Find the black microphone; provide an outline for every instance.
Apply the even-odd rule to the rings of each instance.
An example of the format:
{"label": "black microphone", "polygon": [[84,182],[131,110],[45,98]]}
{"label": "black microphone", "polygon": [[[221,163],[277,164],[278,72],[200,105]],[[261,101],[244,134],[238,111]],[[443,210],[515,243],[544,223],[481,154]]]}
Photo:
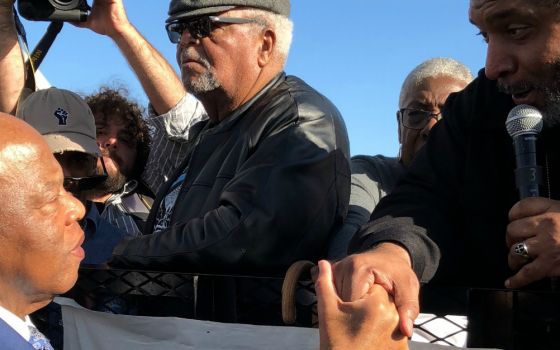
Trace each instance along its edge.
{"label": "black microphone", "polygon": [[[515,180],[519,193],[520,199],[539,196],[539,185],[541,184],[542,172],[541,167],[537,165],[536,148],[536,143],[538,135],[541,131],[543,125],[541,112],[535,107],[528,105],[518,105],[510,111],[506,120],[506,128],[513,141],[516,159]],[[550,277],[550,286],[552,290],[556,290],[560,289],[560,280],[556,277]]]}
{"label": "black microphone", "polygon": [[538,135],[541,131],[543,125],[541,112],[537,108],[527,105],[518,105],[509,112],[506,122],[506,128],[513,141],[516,159],[515,180],[519,193],[521,199],[539,196],[539,185],[541,184],[542,172],[541,167],[537,165],[536,148],[536,143]]}

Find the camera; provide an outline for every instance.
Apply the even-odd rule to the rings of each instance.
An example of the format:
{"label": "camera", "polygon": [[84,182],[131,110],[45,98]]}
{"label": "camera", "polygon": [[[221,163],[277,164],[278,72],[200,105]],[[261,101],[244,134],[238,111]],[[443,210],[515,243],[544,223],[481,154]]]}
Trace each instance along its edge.
{"label": "camera", "polygon": [[86,0],[18,0],[18,11],[25,19],[36,21],[59,21],[82,22],[87,20],[90,8]]}

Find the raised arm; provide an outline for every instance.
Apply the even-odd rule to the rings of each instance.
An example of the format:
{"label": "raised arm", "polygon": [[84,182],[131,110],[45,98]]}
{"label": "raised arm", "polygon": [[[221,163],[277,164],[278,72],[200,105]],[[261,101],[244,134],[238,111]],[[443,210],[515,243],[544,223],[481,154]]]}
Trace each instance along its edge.
{"label": "raised arm", "polygon": [[14,22],[13,7],[14,0],[0,0],[0,96],[0,111],[12,114],[15,114],[18,99],[24,86],[24,63],[17,37],[17,34]]}
{"label": "raised arm", "polygon": [[176,73],[167,61],[138,31],[129,21],[125,12],[122,0],[94,0],[92,8],[92,12],[87,22],[76,25],[87,28],[99,34],[108,36],[114,41],[121,51],[137,76],[157,115],[166,113],[175,106],[185,94],[184,88]]}

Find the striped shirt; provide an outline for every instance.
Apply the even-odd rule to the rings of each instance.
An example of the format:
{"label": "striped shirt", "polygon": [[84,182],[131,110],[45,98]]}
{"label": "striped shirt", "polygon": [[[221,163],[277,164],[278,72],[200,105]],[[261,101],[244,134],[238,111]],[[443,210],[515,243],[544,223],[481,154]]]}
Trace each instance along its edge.
{"label": "striped shirt", "polygon": [[168,113],[157,116],[150,104],[149,111],[150,115],[147,121],[152,139],[151,148],[146,167],[142,175],[142,179],[154,193],[157,193],[161,186],[169,179],[184,160],[188,142],[190,139],[190,130],[193,125],[208,118],[205,110],[201,103],[192,95],[186,94],[184,98],[173,108]]}
{"label": "striped shirt", "polygon": [[[150,104],[149,109],[149,116],[146,120],[150,134],[151,140],[150,151],[142,179],[151,190],[156,194],[162,185],[169,179],[184,160],[187,147],[191,135],[190,130],[193,125],[208,118],[203,106],[194,96],[187,94],[178,102],[178,104],[165,114],[157,115]],[[113,194],[107,202],[104,210],[101,216],[111,224],[126,232],[130,236],[137,236],[141,234],[137,225],[123,201],[124,197],[134,195],[134,188],[126,189],[132,185],[129,181],[121,192]]]}

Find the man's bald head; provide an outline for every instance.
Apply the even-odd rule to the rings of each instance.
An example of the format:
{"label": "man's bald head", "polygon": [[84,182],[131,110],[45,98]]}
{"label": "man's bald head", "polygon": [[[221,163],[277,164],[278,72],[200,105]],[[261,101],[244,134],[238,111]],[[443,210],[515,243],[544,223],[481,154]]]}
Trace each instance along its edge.
{"label": "man's bald head", "polygon": [[[44,158],[52,155],[48,146],[40,134],[32,127],[28,124],[10,115],[4,113],[0,113],[0,129],[2,132],[0,135],[0,195],[4,200],[3,208],[0,212],[0,218],[11,216],[15,206],[20,202],[18,199],[25,195],[25,191],[14,191],[14,187],[20,189],[22,180],[29,176],[33,176],[33,172],[26,176],[27,170],[32,168]],[[0,223],[0,230],[5,225]]]}
{"label": "man's bald head", "polygon": [[31,126],[23,121],[8,114],[0,112],[0,129],[3,131],[0,135],[0,150],[4,150],[5,147],[17,144],[37,144],[46,145],[46,144],[41,135]]}
{"label": "man's bald head", "polygon": [[[2,132],[0,135],[0,198],[7,199],[4,195],[11,196],[18,196],[12,200],[4,200],[3,209],[0,210],[0,217],[13,214],[12,212],[19,201],[20,197],[25,195],[24,191],[13,191],[14,188],[21,188],[22,182],[31,182],[38,179],[24,181],[30,176],[33,176],[34,172],[33,170],[41,160],[52,155],[48,146],[41,135],[31,126],[25,122],[8,114],[0,113],[0,129]],[[0,229],[5,225],[0,224]]]}

